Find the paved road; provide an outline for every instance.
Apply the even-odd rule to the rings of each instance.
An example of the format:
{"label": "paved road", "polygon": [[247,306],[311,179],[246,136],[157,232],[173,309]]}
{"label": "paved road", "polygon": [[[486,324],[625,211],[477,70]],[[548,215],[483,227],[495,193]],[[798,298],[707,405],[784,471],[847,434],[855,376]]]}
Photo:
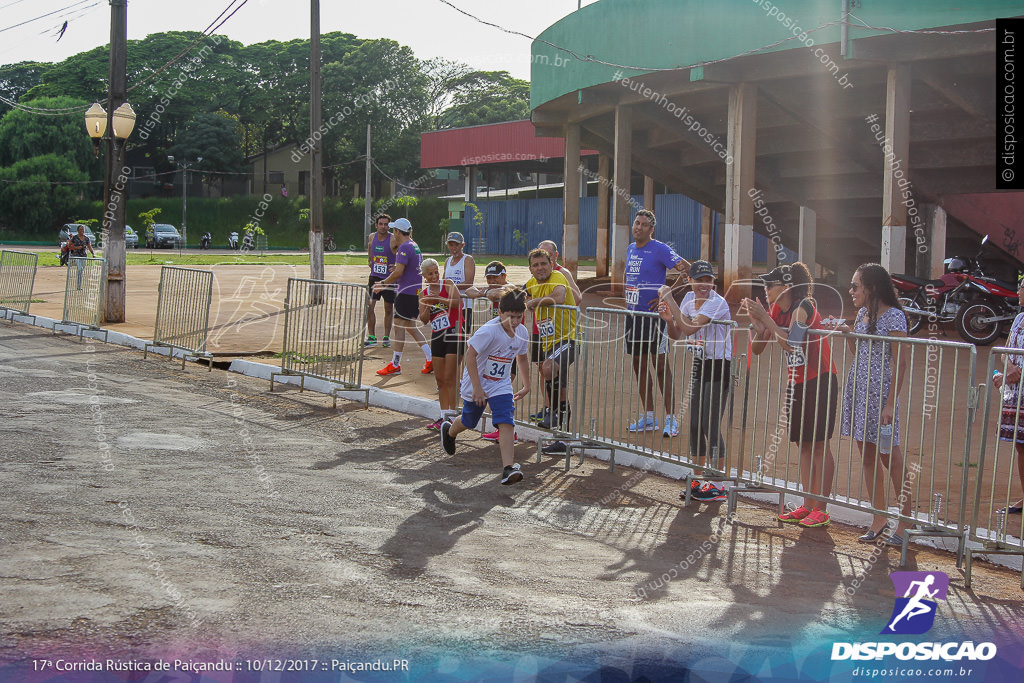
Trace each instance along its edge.
{"label": "paved road", "polygon": [[[697,670],[760,671],[826,666],[831,642],[875,638],[894,605],[890,577],[899,552],[860,546],[849,527],[809,530],[777,527],[769,509],[743,503],[731,524],[720,505],[678,506],[676,482],[591,461],[565,475],[559,461],[528,462],[523,484],[502,488],[495,446],[470,437],[453,457],[446,457],[420,419],[346,404],[335,413],[326,397],[292,391],[268,394],[268,383],[190,365],[187,370],[116,347],[0,324],[0,444],[0,541],[0,664],[46,657],[190,658],[197,661],[272,656],[409,658],[411,676],[465,681],[491,669],[501,675],[618,668],[632,678],[644,665],[664,674],[684,661]],[[973,591],[965,591],[950,555],[922,550],[911,555],[912,568],[946,571],[951,576],[950,597],[940,605],[933,637],[1012,638],[1024,630],[1024,609],[1017,575],[978,564]]]}

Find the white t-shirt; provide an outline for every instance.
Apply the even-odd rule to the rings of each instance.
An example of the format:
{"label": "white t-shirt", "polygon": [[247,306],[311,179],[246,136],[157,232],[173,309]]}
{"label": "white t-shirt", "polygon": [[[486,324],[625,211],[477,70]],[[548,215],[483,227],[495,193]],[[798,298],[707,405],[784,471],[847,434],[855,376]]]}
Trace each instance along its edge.
{"label": "white t-shirt", "polygon": [[[484,324],[473,334],[467,343],[477,352],[477,367],[483,390],[487,397],[513,393],[511,381],[511,370],[517,356],[528,352],[530,335],[526,328],[520,324],[511,337],[502,326],[500,318],[493,318]],[[468,402],[473,400],[473,386],[469,376],[469,370],[464,369],[461,385],[461,397]]]}
{"label": "white t-shirt", "polygon": [[[732,359],[732,326],[721,324],[709,323],[687,338],[686,344],[699,359]],[[685,295],[680,307],[682,313],[691,318],[701,314],[712,320],[731,320],[730,308],[726,299],[712,290],[699,310],[696,307],[696,295],[691,291]]]}
{"label": "white t-shirt", "polygon": [[[458,285],[466,282],[465,266],[467,261],[467,255],[465,253],[457,264],[453,264],[453,257],[449,256],[445,261],[444,277],[451,280]],[[473,300],[467,297],[463,296],[463,308],[469,310],[473,309]]]}

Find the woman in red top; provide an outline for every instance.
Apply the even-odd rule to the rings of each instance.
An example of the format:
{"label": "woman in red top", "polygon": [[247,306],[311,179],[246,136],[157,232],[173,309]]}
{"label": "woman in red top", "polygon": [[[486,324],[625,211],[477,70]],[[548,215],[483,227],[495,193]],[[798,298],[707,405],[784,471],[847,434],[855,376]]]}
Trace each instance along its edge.
{"label": "woman in red top", "polygon": [[431,327],[432,334],[430,342],[434,373],[439,393],[440,418],[429,425],[427,429],[439,429],[442,422],[456,412],[457,373],[459,356],[464,341],[461,335],[461,302],[458,287],[451,279],[440,279],[438,261],[428,258],[421,262],[421,273],[426,286],[419,291],[420,322]]}
{"label": "woman in red top", "polygon": [[[789,421],[790,442],[799,444],[801,482],[806,493],[826,498],[831,494],[835,472],[835,459],[828,442],[833,436],[839,387],[828,339],[808,331],[825,329],[812,297],[813,280],[806,266],[799,262],[778,267],[761,277],[770,306],[767,311],[759,301],[744,299],[739,312],[749,314],[753,326],[751,352],[759,355],[771,340],[779,341],[789,367],[785,414]],[[824,502],[805,496],[803,505],[778,517],[783,522],[796,523],[805,528],[826,526],[831,522]]]}

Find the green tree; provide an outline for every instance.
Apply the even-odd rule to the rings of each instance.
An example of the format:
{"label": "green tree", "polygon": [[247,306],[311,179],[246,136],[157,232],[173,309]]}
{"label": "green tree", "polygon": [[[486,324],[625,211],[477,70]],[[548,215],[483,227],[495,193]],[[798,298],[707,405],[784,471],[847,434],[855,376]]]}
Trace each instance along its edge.
{"label": "green tree", "polygon": [[[44,72],[49,69],[52,65],[44,63],[26,61],[15,64],[11,64],[0,66],[0,93],[8,100],[17,101],[33,87],[40,83]],[[4,102],[0,102],[0,117],[13,107]]]}
{"label": "green tree", "polygon": [[87,176],[70,160],[53,153],[20,160],[9,166],[0,168],[0,224],[37,235],[44,235],[66,220],[75,205],[81,198],[82,188]]}
{"label": "green tree", "polygon": [[49,109],[80,108],[81,112],[57,116],[36,114],[17,109],[9,110],[0,121],[0,166],[10,166],[16,162],[51,153],[64,156],[81,170],[99,175],[101,168],[94,155],[93,146],[84,128],[84,113],[88,105],[85,101],[67,97],[55,97],[32,100],[33,106]]}
{"label": "green tree", "polygon": [[438,128],[460,127],[530,118],[529,93],[529,82],[515,78],[505,71],[488,72],[484,71],[472,71],[453,79],[446,86],[451,95],[451,104],[441,115]]}

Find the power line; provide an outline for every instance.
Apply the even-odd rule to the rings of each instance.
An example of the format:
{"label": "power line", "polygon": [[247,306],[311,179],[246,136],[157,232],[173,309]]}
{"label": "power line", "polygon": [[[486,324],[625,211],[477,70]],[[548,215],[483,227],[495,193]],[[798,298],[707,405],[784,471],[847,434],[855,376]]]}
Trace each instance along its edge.
{"label": "power line", "polygon": [[[49,16],[60,13],[90,1],[91,0],[81,0],[65,7],[39,16],[2,29],[0,29],[0,33],[34,22]],[[93,3],[96,5],[101,4],[98,2]]]}

